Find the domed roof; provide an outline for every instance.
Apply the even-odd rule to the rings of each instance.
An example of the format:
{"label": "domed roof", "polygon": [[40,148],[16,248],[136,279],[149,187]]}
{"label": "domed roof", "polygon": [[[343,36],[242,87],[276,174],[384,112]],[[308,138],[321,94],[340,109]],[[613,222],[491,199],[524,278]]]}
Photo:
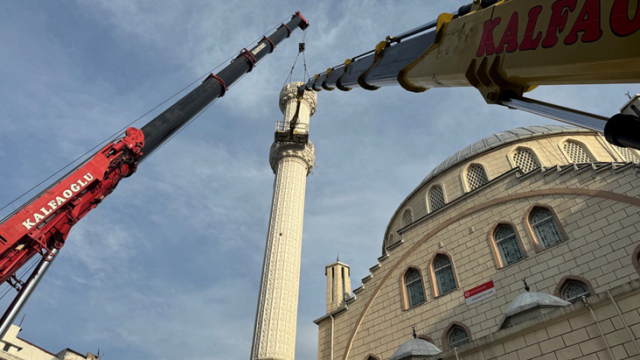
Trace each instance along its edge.
{"label": "domed roof", "polygon": [[436,355],[442,353],[442,350],[430,342],[423,339],[417,338],[413,338],[400,346],[388,360],[398,360],[407,359],[414,356],[431,356]]}
{"label": "domed roof", "polygon": [[457,165],[480,154],[513,142],[519,141],[543,135],[547,136],[565,133],[570,133],[583,132],[587,133],[593,131],[572,126],[546,125],[544,126],[538,126],[522,127],[497,133],[477,141],[450,156],[430,172],[421,183],[421,185],[426,183],[440,174]]}
{"label": "domed roof", "polygon": [[551,308],[555,307],[558,308],[571,305],[571,303],[549,294],[538,292],[525,292],[516,297],[510,304],[507,310],[500,321],[499,328],[503,328],[503,324],[510,318],[537,308]]}
{"label": "domed roof", "polygon": [[549,306],[562,307],[570,305],[570,303],[550,294],[535,292],[526,292],[521,294],[512,301],[505,314],[508,317],[537,306]]}
{"label": "domed roof", "polygon": [[[562,134],[589,133],[593,131],[572,126],[556,125],[546,125],[542,126],[536,126],[522,127],[497,133],[477,141],[450,156],[432,170],[423,180],[402,202],[396,210],[389,223],[385,232],[386,235],[393,221],[409,199],[410,199],[429,182],[441,174],[454,167],[481,154],[518,141],[528,140],[532,138]],[[384,254],[385,242],[383,239],[383,252]]]}

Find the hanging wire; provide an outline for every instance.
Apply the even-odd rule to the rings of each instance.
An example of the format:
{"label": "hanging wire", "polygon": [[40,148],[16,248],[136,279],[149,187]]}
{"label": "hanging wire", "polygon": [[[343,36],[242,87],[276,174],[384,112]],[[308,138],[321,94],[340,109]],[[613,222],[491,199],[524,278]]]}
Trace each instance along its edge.
{"label": "hanging wire", "polygon": [[[22,281],[25,275],[39,263],[40,259],[36,255],[35,257],[31,259],[31,263],[30,266],[19,275],[15,276]],[[0,296],[0,300],[1,300],[13,289],[14,289],[12,286],[8,285],[5,291]]]}
{"label": "hanging wire", "polygon": [[[52,178],[63,171],[101,146],[110,141],[114,141],[118,137],[123,136],[126,129],[140,120],[192,86],[199,81],[233,59],[237,55],[235,54],[226,59],[210,70],[206,72],[184,87],[149,110],[134,120],[130,122],[102,141],[55,172],[3,206],[0,210],[1,211],[13,204]],[[86,163],[90,159],[89,157],[59,178],[46,188],[31,199],[32,200],[56,185],[60,181]],[[242,48],[246,48],[262,39],[262,37],[280,25],[276,25],[266,31],[259,37]],[[6,217],[2,221],[16,213],[12,212]],[[280,22],[283,23],[289,18],[286,18]],[[16,210],[19,211],[21,207]],[[174,137],[171,137],[168,141]],[[208,109],[209,105],[205,110]]]}
{"label": "hanging wire", "polygon": [[287,83],[289,83],[291,79],[297,62],[300,55],[300,53],[299,51],[292,66],[290,72],[288,76],[283,84],[283,88]]}
{"label": "hanging wire", "polygon": [[[310,76],[307,70],[307,64],[306,62],[305,51],[302,52],[303,60],[303,64],[304,68],[303,73],[303,81],[305,84],[308,82],[306,81],[310,79]],[[305,44],[306,35],[307,31],[305,29],[302,41],[303,44]]]}
{"label": "hanging wire", "polygon": [[307,29],[306,31],[303,31],[303,36],[301,44],[303,45],[303,48],[299,47],[299,50],[297,55],[294,61],[288,76],[283,84],[283,87],[291,81],[297,62],[300,56],[301,53],[303,57],[304,68],[303,69],[303,82],[306,83],[307,79],[310,78],[310,77],[307,70],[304,45],[305,43]]}

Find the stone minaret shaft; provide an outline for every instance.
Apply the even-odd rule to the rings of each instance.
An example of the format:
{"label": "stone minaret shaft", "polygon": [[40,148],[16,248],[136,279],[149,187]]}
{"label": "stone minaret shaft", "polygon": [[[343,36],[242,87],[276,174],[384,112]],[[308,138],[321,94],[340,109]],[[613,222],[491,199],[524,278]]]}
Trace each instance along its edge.
{"label": "stone minaret shaft", "polygon": [[[275,179],[271,211],[256,318],[251,357],[252,360],[294,360],[300,271],[303,221],[306,179],[314,164],[314,149],[311,142],[281,141],[298,107],[298,87],[303,83],[290,83],[283,88],[280,94],[280,107],[284,115],[284,125],[276,136],[276,140],[270,150],[270,164],[275,174]],[[310,117],[316,110],[316,94],[311,91],[306,91],[301,101],[297,119],[296,136],[307,131]]]}

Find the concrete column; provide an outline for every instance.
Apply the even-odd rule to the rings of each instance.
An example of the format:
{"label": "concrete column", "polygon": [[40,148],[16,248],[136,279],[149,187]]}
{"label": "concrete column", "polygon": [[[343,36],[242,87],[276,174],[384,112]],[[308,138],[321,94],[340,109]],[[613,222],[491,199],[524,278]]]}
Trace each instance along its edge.
{"label": "concrete column", "polygon": [[[295,353],[296,325],[297,317],[303,221],[306,179],[314,164],[314,148],[312,142],[302,143],[275,141],[271,148],[269,160],[275,175],[275,180],[271,211],[256,318],[251,358],[253,360],[293,360]],[[292,83],[285,86],[280,93],[280,105],[286,121],[290,120],[297,107],[297,88],[302,83]],[[316,103],[316,93],[307,90],[304,95],[300,108],[299,118],[308,124],[309,118],[315,111]]]}

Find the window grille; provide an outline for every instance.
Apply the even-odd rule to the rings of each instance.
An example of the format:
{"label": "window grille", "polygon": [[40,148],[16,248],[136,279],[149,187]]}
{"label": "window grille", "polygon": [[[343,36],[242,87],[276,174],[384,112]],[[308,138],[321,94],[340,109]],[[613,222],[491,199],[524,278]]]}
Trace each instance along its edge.
{"label": "window grille", "polygon": [[561,295],[564,300],[571,302],[575,302],[581,300],[582,296],[587,297],[591,296],[590,290],[587,285],[580,281],[570,280],[564,286],[561,292]]}
{"label": "window grille", "polygon": [[568,141],[563,144],[563,148],[572,163],[589,163],[593,161],[587,152],[583,145],[572,141]]}
{"label": "window grille", "polygon": [[518,148],[513,154],[513,159],[516,165],[525,173],[527,173],[541,166],[532,151],[528,149]]}
{"label": "window grille", "polygon": [[553,215],[548,209],[539,208],[534,210],[530,216],[530,225],[533,230],[539,245],[544,249],[561,243],[564,239],[559,230]]}
{"label": "window grille", "polygon": [[420,304],[425,301],[424,291],[420,274],[417,270],[411,269],[405,276],[405,282],[406,292],[408,303],[409,308]]}
{"label": "window grille", "polygon": [[619,147],[615,145],[612,145],[618,152],[621,156],[624,162],[632,162],[636,163],[640,162],[640,158],[638,156],[635,152],[635,151],[629,148],[625,148]]}
{"label": "window grille", "polygon": [[448,342],[449,348],[453,349],[454,348],[459,347],[469,342],[469,337],[466,331],[461,327],[456,325],[450,330],[448,338]]}
{"label": "window grille", "polygon": [[436,185],[431,188],[431,189],[429,193],[429,199],[430,209],[432,213],[445,205],[445,203],[443,189],[440,185]]}
{"label": "window grille", "polygon": [[524,258],[520,247],[518,243],[515,231],[511,226],[505,225],[501,225],[496,230],[494,234],[494,238],[496,246],[499,252],[503,267],[520,261]]}
{"label": "window grille", "polygon": [[410,209],[406,209],[403,214],[403,225],[406,226],[412,223],[413,221],[413,217],[412,212]]}
{"label": "window grille", "polygon": [[488,182],[488,178],[485,172],[483,166],[475,164],[470,166],[467,171],[466,178],[467,176],[467,181],[470,191],[478,188]]}
{"label": "window grille", "polygon": [[450,259],[444,255],[437,255],[433,263],[433,269],[436,280],[437,289],[438,295],[444,294],[453,290],[457,287]]}

